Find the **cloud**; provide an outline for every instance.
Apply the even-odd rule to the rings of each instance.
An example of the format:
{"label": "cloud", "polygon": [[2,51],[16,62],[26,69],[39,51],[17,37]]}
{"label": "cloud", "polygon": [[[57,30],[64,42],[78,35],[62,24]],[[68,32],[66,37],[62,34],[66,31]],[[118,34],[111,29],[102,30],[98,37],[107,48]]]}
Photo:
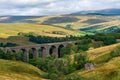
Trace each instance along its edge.
{"label": "cloud", "polygon": [[0,0],[0,13],[1,11],[0,15],[48,15],[61,14],[65,14],[74,12],[84,10],[96,10],[110,8],[119,8],[120,6],[120,0]]}

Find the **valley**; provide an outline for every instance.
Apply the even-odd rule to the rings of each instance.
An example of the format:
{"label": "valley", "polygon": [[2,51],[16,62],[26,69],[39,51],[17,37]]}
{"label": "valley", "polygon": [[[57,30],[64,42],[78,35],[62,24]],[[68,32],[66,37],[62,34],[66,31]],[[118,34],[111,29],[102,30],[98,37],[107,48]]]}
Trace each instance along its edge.
{"label": "valley", "polygon": [[[62,15],[60,16],[27,16],[25,17],[21,16],[16,16],[0,17],[0,48],[1,46],[0,52],[0,78],[3,80],[33,80],[31,79],[38,80],[49,80],[47,79],[54,80],[100,80],[118,80],[120,79],[119,60],[120,60],[119,55],[119,50],[120,42],[119,44],[120,34],[120,16],[91,15]],[[5,52],[1,50],[3,48],[15,47],[19,46],[32,46],[27,49],[27,47],[22,48],[17,52],[14,50],[9,51]],[[72,41],[76,41],[79,40],[79,43],[74,43],[76,44],[71,43],[64,46],[62,44],[56,45],[52,45],[52,44]],[[93,69],[87,70],[86,70],[84,65],[88,63],[94,64],[96,65]],[[39,47],[37,52],[38,56],[37,58],[34,58],[38,45],[42,45],[47,44],[49,45],[41,46]],[[28,63],[24,62],[24,56],[27,56],[29,59]],[[43,54],[47,55],[49,56],[43,56]],[[37,45],[37,47],[31,47],[34,46]]]}
{"label": "valley", "polygon": [[0,0],[0,80],[120,80],[120,0],[63,0]]}

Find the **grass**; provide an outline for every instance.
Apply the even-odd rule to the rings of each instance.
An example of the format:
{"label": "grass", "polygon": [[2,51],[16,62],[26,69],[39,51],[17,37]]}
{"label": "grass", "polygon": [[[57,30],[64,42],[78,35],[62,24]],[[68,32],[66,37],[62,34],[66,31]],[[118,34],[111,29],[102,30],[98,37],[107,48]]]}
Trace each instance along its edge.
{"label": "grass", "polygon": [[[13,42],[20,45],[34,45],[35,43],[30,42],[28,38],[26,37],[17,36],[19,32],[27,33],[32,32],[36,34],[44,36],[57,37],[65,37],[67,35],[83,36],[85,33],[86,35],[86,33],[78,31],[65,29],[66,28],[57,27],[49,25],[32,24],[29,23],[0,23],[0,42],[6,43],[4,42],[9,42],[13,43]],[[59,34],[53,34],[53,31],[55,31],[66,33],[61,35]]]}
{"label": "grass", "polygon": [[[112,59],[109,59],[109,54],[116,46],[120,45],[120,43],[116,43],[118,44],[115,44],[108,46],[103,47],[94,49],[92,50],[87,51],[88,55],[89,58],[92,62],[97,63],[97,67],[95,69],[89,70],[84,70],[84,69],[73,72],[76,73],[80,75],[86,79],[84,80],[120,80],[120,57],[116,57]],[[44,73],[38,69],[37,68],[32,66],[28,64],[26,64],[22,62],[9,61],[5,60],[0,60],[0,76],[1,80],[15,80],[13,79],[22,80],[41,80],[41,77],[40,76]],[[72,57],[71,62],[73,59],[73,55],[70,56]]]}
{"label": "grass", "polygon": [[120,45],[120,43],[115,44],[111,45],[98,48],[91,50],[87,51],[89,59],[94,62],[97,63],[103,62],[109,58],[109,53],[113,50],[114,50],[115,47],[119,45]]}
{"label": "grass", "polygon": [[[4,38],[0,38],[0,42],[2,43],[6,43],[9,42],[18,44],[22,46],[27,45],[35,45],[37,43],[34,43],[30,42],[28,37],[18,36],[12,36],[6,39]],[[22,39],[22,40],[21,41],[21,39]]]}
{"label": "grass", "polygon": [[120,45],[120,43],[116,43],[118,44],[115,44],[108,46],[103,47],[94,49],[92,50],[87,51],[88,55],[88,57],[92,62],[97,64],[96,68],[91,70],[84,70],[84,69],[73,72],[76,73],[80,75],[86,79],[84,80],[120,80],[120,57],[116,57],[111,59],[110,55],[108,54],[113,50],[115,50],[113,49],[117,47],[116,46]]}
{"label": "grass", "polygon": [[[50,25],[33,24],[28,23],[0,23],[0,42],[10,42],[14,43],[13,42],[20,45],[34,45],[35,43],[30,42],[28,38],[27,37],[23,37],[17,36],[19,32],[27,33],[32,32],[36,34],[44,36],[57,37],[66,37],[64,36],[69,35],[82,36],[86,34],[86,33],[81,31],[81,32],[77,30],[71,30],[63,28]],[[66,33],[61,35],[59,34],[53,34],[53,31],[55,31]]]}
{"label": "grass", "polygon": [[43,72],[37,68],[29,64],[21,62],[12,61],[4,60],[0,59],[0,80],[45,80],[41,78],[41,75],[45,72]]}
{"label": "grass", "polygon": [[108,62],[103,64],[104,65],[99,66],[96,68],[92,70],[88,70],[79,72],[77,73],[81,75],[86,78],[84,79],[86,80],[120,80],[120,64],[119,66],[120,62],[120,57],[115,57],[117,58],[114,58]]}
{"label": "grass", "polygon": [[[11,36],[18,36],[16,35],[20,32],[26,33],[33,32],[39,35],[47,36],[56,37],[63,37],[67,35],[75,35],[79,32],[71,31],[73,30],[69,30],[62,28],[53,26],[47,25],[31,24],[29,23],[1,23],[0,26],[0,38],[7,38]],[[56,34],[52,34],[53,31],[61,31],[67,34],[64,35]]]}
{"label": "grass", "polygon": [[[120,45],[120,43],[116,43],[118,44],[109,45],[111,46],[106,46],[90,50],[87,51],[88,56],[89,60],[91,60],[92,63],[96,63],[96,68],[95,68],[91,70],[86,70],[84,69],[78,70],[72,73],[76,73],[80,75],[86,79],[83,80],[120,80],[120,57],[115,57],[111,59],[110,54],[110,52],[116,48],[116,47]],[[73,55],[71,55],[71,62],[73,59]]]}

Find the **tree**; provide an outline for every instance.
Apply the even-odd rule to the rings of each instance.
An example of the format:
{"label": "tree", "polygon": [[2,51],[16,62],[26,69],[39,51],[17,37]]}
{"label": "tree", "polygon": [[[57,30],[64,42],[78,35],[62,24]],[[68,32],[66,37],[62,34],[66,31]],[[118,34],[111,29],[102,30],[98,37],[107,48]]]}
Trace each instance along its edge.
{"label": "tree", "polygon": [[114,50],[110,52],[110,55],[113,59],[113,57],[117,57],[120,56],[120,46],[117,46]]}
{"label": "tree", "polygon": [[0,59],[3,59],[4,52],[0,49]]}
{"label": "tree", "polygon": [[77,46],[74,44],[68,44],[67,46],[62,48],[61,51],[60,55],[61,55],[62,58],[64,55],[68,55],[73,54],[77,52]]}
{"label": "tree", "polygon": [[66,28],[71,29],[72,27],[72,25],[71,24],[68,24],[67,23]]}
{"label": "tree", "polygon": [[74,64],[76,67],[76,69],[80,69],[84,67],[84,66],[88,61],[87,53],[77,53],[76,55],[75,53],[74,60]]}
{"label": "tree", "polygon": [[115,37],[111,36],[107,36],[109,37],[106,37],[103,41],[105,45],[108,45],[116,43],[116,41]]}
{"label": "tree", "polygon": [[49,76],[50,79],[53,80],[57,80],[58,76],[56,73],[51,73]]}

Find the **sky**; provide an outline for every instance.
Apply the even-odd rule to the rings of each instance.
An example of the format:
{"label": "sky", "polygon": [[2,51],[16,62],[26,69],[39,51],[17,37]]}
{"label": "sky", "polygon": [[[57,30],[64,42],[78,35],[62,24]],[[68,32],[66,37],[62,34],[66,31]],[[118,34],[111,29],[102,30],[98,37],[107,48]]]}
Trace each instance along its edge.
{"label": "sky", "polygon": [[47,15],[52,15],[67,14],[79,11],[94,10],[98,10],[112,8],[120,8],[120,0],[0,0],[0,16],[9,15],[32,15],[36,16]]}

